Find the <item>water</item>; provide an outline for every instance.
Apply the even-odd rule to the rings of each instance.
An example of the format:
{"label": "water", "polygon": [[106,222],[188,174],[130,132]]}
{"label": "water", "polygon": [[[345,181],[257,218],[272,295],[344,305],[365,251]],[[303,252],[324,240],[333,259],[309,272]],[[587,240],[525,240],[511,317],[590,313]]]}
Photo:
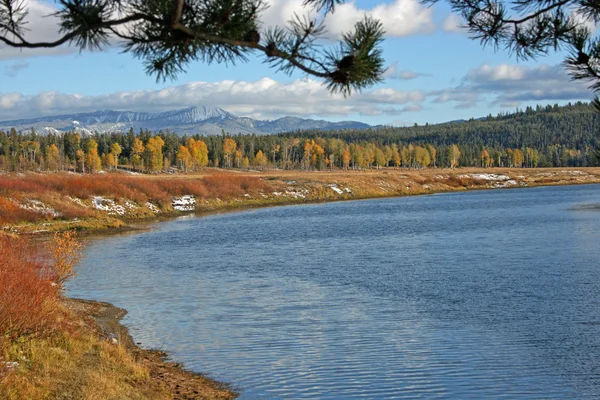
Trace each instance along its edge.
{"label": "water", "polygon": [[274,208],[196,218],[185,218],[160,224],[150,232],[91,241],[77,278],[69,285],[68,295],[111,302],[130,311],[124,320],[135,339],[147,347],[163,348],[189,368],[233,384],[244,399],[301,398],[587,398],[600,396],[600,211],[580,210],[581,205],[600,202],[600,185],[501,190]]}

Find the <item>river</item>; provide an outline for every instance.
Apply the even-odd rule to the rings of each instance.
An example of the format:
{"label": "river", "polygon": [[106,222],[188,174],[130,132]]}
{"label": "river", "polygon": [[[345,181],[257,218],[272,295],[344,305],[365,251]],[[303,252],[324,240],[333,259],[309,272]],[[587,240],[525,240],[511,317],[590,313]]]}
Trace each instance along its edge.
{"label": "river", "polygon": [[585,209],[586,205],[600,203],[600,185],[587,185],[473,192],[268,208],[199,217],[187,217],[158,224],[146,232],[90,240],[76,278],[68,284],[68,295],[110,302],[129,311],[124,320],[133,337],[145,347],[162,348],[189,368],[230,383],[241,392],[241,399],[426,398],[600,398],[600,211]]}

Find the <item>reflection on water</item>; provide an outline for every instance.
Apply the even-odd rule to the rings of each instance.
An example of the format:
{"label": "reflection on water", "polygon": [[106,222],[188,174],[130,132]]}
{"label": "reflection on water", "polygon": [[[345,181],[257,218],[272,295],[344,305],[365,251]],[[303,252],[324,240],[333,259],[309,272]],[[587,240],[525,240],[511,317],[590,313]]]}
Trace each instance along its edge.
{"label": "reflection on water", "polygon": [[68,286],[72,296],[105,300],[130,310],[125,320],[136,340],[149,347],[162,347],[191,369],[206,372],[241,389],[243,398],[489,398],[586,398],[600,396],[600,267],[600,213],[576,208],[584,204],[600,203],[600,185],[507,190],[272,208],[167,222],[150,232],[91,241],[77,278]]}

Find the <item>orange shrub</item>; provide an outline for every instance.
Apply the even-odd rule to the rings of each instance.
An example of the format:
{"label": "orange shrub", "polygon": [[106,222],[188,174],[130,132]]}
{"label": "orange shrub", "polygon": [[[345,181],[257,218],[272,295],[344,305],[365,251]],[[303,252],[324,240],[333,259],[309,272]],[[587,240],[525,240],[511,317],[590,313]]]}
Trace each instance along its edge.
{"label": "orange shrub", "polygon": [[58,309],[57,304],[60,294],[57,285],[53,285],[51,278],[46,272],[46,267],[36,260],[40,259],[40,247],[28,240],[23,238],[16,239],[0,235],[0,332],[12,338],[32,334],[42,333],[54,328],[57,322]]}

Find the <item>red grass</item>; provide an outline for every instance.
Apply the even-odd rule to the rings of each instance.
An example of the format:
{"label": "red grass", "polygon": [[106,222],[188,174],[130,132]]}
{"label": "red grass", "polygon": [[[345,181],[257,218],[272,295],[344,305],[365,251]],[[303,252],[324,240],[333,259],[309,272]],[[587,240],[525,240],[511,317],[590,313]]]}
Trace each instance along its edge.
{"label": "red grass", "polygon": [[57,303],[60,294],[57,286],[53,285],[43,265],[36,261],[40,249],[25,238],[15,239],[0,235],[0,332],[11,337],[40,333],[53,329],[56,325],[58,312]]}
{"label": "red grass", "polygon": [[74,204],[67,196],[85,199],[95,196],[102,196],[118,200],[126,199],[142,205],[149,201],[168,209],[174,196],[193,195],[201,199],[210,199],[219,198],[225,200],[262,191],[269,191],[268,185],[258,178],[228,174],[211,175],[202,179],[152,178],[141,176],[128,176],[120,174],[92,175],[78,175],[63,173],[56,174],[35,174],[23,176],[0,175],[0,223],[34,222],[48,219],[53,217],[29,210],[20,209],[19,204],[26,199],[36,199],[52,207],[67,219],[92,217],[98,214],[93,210]]}

